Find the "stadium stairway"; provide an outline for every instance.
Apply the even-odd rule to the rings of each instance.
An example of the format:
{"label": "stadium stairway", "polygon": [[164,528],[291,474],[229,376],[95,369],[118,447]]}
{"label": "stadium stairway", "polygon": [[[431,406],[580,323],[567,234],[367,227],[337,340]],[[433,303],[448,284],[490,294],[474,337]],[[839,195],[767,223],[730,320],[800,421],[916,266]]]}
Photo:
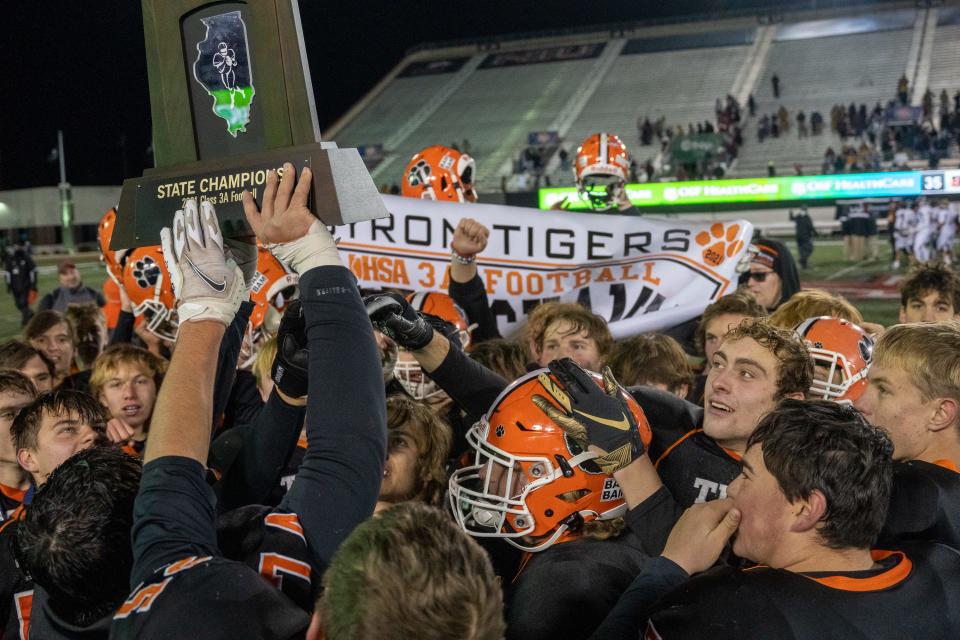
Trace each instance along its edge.
{"label": "stadium stairway", "polygon": [[[754,91],[757,108],[757,116],[748,120],[744,132],[745,142],[731,176],[738,177],[766,175],[768,162],[773,161],[779,175],[793,175],[794,164],[802,164],[805,173],[818,173],[824,151],[830,146],[838,152],[843,143],[839,137],[830,131],[830,109],[835,104],[865,103],[870,110],[878,102],[884,104],[895,95],[897,80],[906,68],[914,32],[911,28],[785,40],[779,39],[772,44],[766,67]],[[774,114],[782,104],[788,109],[790,128],[778,138],[768,138],[761,144],[757,139],[757,124],[763,114]],[[808,124],[812,111],[819,111],[824,118],[824,131],[820,136],[798,137],[795,116],[801,108],[806,113]],[[772,97],[772,77],[775,73],[781,80],[781,94],[779,99]]]}

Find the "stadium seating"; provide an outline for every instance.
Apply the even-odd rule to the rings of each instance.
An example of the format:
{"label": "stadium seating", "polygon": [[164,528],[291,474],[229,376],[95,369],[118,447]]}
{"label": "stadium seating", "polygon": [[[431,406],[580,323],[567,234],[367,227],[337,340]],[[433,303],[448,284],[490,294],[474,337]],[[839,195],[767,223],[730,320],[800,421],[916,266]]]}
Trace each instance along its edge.
{"label": "stadium seating", "polygon": [[[417,52],[411,64],[428,64],[457,56],[469,61],[460,71],[422,75],[398,74],[356,114],[334,129],[331,136],[343,146],[385,144],[387,156],[372,172],[378,184],[399,183],[406,159],[427,145],[470,142],[469,152],[477,159],[480,192],[500,191],[502,177],[526,145],[528,132],[558,129],[570,154],[584,137],[601,129],[620,134],[640,164],[657,154],[658,146],[640,147],[637,118],[665,116],[670,127],[714,119],[714,100],[734,93],[743,102],[745,143],[729,175],[735,177],[766,175],[768,162],[773,161],[779,175],[792,175],[796,163],[807,173],[817,173],[827,146],[839,151],[843,142],[830,131],[830,108],[835,104],[884,104],[895,96],[897,80],[905,72],[938,94],[945,87],[951,95],[960,85],[956,61],[960,59],[960,10],[940,8],[931,64],[919,65],[923,40],[934,31],[924,28],[927,15],[933,20],[938,9],[897,9],[849,16],[835,12],[820,20],[808,15],[786,16],[783,22],[758,28],[755,22],[731,20],[642,29],[637,31],[570,35],[568,46],[594,46],[598,51],[586,57],[548,62],[533,55],[529,64],[522,61],[490,68],[490,56],[537,51],[538,47],[564,45],[564,37],[506,43],[492,52],[475,45]],[[764,114],[773,114],[782,103],[789,112],[790,129],[778,138],[757,142],[757,120]],[[819,110],[825,121],[822,135],[798,139],[795,116],[801,108],[808,116]],[[547,168],[555,183],[572,183],[572,174],[559,170],[556,158]],[[752,89],[757,103],[757,118],[748,118],[745,99]],[[782,98],[773,98],[771,78],[776,73],[781,80]],[[433,97],[428,118],[422,108]]]}
{"label": "stadium seating", "polygon": [[[807,173],[817,172],[826,148],[831,146],[837,151],[842,145],[840,138],[830,131],[830,109],[834,104],[865,103],[870,110],[878,100],[882,105],[895,96],[897,80],[905,69],[912,37],[910,28],[888,31],[780,41],[775,39],[762,75],[754,93],[757,104],[757,118],[750,120],[744,132],[745,142],[733,176],[757,176],[766,174],[768,161],[773,161],[780,175],[792,175],[794,164],[802,163]],[[791,129],[776,139],[767,138],[762,144],[757,141],[756,122],[763,113],[772,114],[782,105],[788,109]],[[795,116],[801,108],[806,113],[808,124],[811,111],[818,110],[826,120],[823,135],[798,139]],[[778,101],[773,96],[771,79],[776,73],[781,81],[781,96]]]}

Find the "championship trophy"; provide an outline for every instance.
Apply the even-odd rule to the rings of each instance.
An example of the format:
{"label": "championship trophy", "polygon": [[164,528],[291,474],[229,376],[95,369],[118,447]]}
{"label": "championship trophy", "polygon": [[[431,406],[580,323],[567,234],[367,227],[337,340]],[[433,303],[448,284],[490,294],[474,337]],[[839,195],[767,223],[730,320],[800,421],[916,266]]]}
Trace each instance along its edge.
{"label": "championship trophy", "polygon": [[124,181],[111,248],[120,249],[159,244],[159,233],[187,197],[212,201],[226,236],[253,236],[244,218],[241,195],[247,189],[261,205],[267,172],[291,161],[298,173],[304,166],[312,168],[311,210],[329,227],[389,216],[357,149],[341,149],[331,142],[321,142],[297,0],[253,0],[230,2],[203,0],[142,0],[152,118],[155,168],[147,170],[142,177]]}

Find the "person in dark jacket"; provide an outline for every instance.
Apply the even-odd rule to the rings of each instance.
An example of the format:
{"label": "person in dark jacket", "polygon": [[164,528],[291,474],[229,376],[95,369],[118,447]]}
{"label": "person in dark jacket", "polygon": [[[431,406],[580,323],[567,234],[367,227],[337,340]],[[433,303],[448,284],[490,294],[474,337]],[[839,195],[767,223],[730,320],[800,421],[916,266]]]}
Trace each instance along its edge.
{"label": "person in dark jacket", "polygon": [[796,239],[799,251],[799,259],[801,268],[806,269],[808,266],[808,261],[814,250],[813,236],[819,235],[816,230],[813,224],[806,207],[802,207],[796,214],[791,210],[789,214],[791,220],[795,225]]}
{"label": "person in dark jacket", "polygon": [[69,260],[63,260],[58,267],[58,275],[60,287],[42,298],[38,310],[54,310],[63,313],[70,304],[81,304],[96,303],[98,307],[104,306],[106,301],[102,293],[92,288],[83,285],[81,276],[75,264]]}
{"label": "person in dark jacket", "polygon": [[786,245],[779,241],[766,238],[759,238],[753,243],[757,250],[748,271],[741,275],[740,282],[769,313],[773,311],[800,289],[799,274],[793,257]]}
{"label": "person in dark jacket", "polygon": [[22,245],[16,244],[12,253],[5,255],[4,260],[5,279],[8,292],[13,295],[17,309],[21,312],[21,326],[25,326],[33,315],[33,311],[30,306],[37,294],[37,273],[35,264],[29,254]]}

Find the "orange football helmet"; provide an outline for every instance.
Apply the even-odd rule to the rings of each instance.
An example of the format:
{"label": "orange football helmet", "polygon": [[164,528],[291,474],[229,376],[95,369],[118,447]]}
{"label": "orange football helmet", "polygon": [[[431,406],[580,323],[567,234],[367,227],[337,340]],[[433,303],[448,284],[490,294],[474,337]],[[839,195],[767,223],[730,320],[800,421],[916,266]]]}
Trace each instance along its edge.
{"label": "orange football helmet", "polygon": [[626,183],[630,165],[630,157],[625,146],[618,136],[602,132],[587,137],[578,148],[574,168],[577,187],[581,198],[586,200],[594,210],[604,210],[612,208],[623,193]]}
{"label": "orange football helmet", "polygon": [[98,226],[98,241],[100,252],[101,260],[105,265],[110,278],[119,284],[123,278],[123,274],[122,259],[126,251],[117,252],[110,249],[110,244],[115,226],[117,213],[115,208],[112,208],[104,214]]}
{"label": "orange football helmet", "polygon": [[[448,294],[436,292],[420,291],[408,295],[406,299],[417,311],[437,316],[457,327],[462,347],[466,349],[470,344],[470,333],[477,325],[468,325],[465,313]],[[425,400],[444,393],[437,384],[424,374],[418,362],[411,357],[400,357],[394,367],[394,377],[414,399]]]}
{"label": "orange football helmet", "polygon": [[412,157],[405,168],[401,191],[403,196],[416,198],[457,202],[477,202],[477,196],[474,189],[475,163],[471,156],[441,145],[435,145],[423,149]]}
{"label": "orange football helmet", "polygon": [[814,398],[852,403],[858,399],[868,386],[867,375],[872,364],[874,341],[861,327],[849,321],[828,316],[807,319],[796,327],[795,331],[807,344],[815,365],[814,379],[810,391]]}
{"label": "orange football helmet", "polygon": [[250,299],[255,305],[250,317],[250,322],[255,333],[263,329],[270,333],[275,333],[279,325],[279,321],[290,300],[296,296],[299,277],[296,273],[287,270],[282,263],[267,250],[261,247],[258,250],[257,271],[250,287]]}
{"label": "orange football helmet", "polygon": [[135,316],[143,316],[147,330],[165,340],[175,341],[178,329],[178,320],[176,312],[176,302],[171,283],[160,246],[149,246],[133,249],[124,258],[122,283],[130,299]]}
{"label": "orange football helmet", "polygon": [[[626,506],[621,489],[612,475],[603,473],[594,461],[598,454],[583,449],[533,403],[534,394],[548,395],[537,376],[547,374],[559,385],[558,381],[545,367],[521,377],[500,394],[484,417],[467,432],[467,440],[476,452],[474,464],[454,472],[449,481],[449,493],[452,510],[460,527],[471,536],[503,538],[512,545],[529,552],[543,551],[554,544],[577,538],[584,523],[615,518],[625,514]],[[620,389],[636,421],[645,446],[651,441],[650,427],[640,406],[629,393]],[[600,374],[591,374],[602,388],[603,382]]]}

